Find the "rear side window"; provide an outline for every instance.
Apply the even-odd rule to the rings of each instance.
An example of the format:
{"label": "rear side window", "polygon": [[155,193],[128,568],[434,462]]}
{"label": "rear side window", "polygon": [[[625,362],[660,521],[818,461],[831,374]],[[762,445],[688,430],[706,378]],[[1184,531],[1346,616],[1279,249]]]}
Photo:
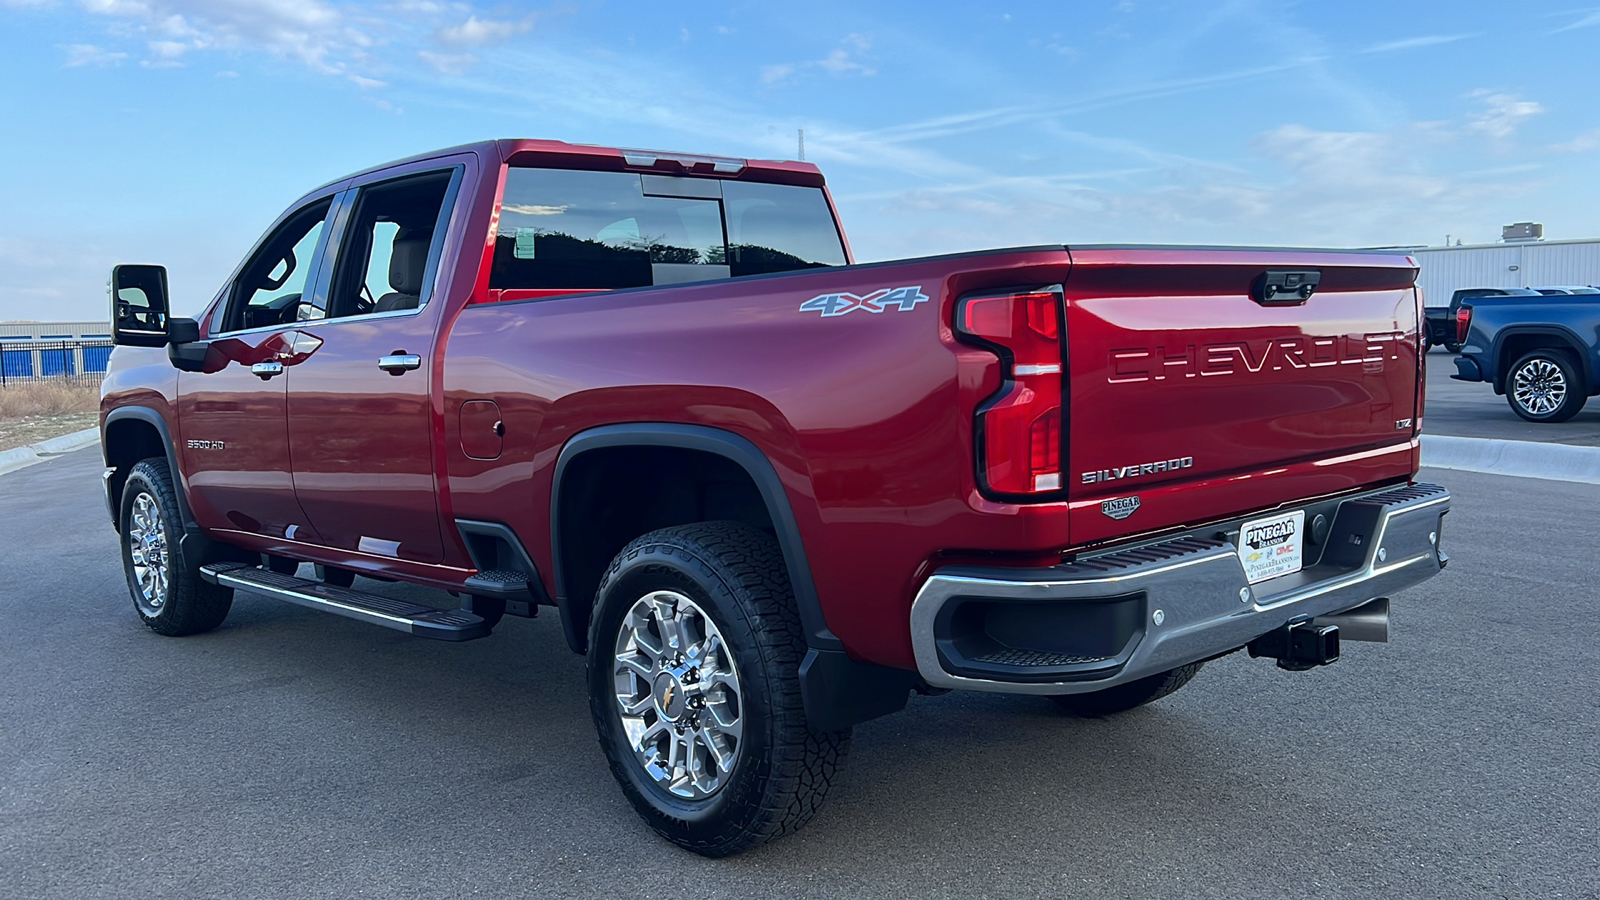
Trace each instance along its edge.
{"label": "rear side window", "polygon": [[845,263],[843,246],[832,214],[821,189],[787,185],[727,182],[722,185],[729,231],[730,263],[734,277],[824,266],[839,266]]}
{"label": "rear side window", "polygon": [[511,168],[507,174],[494,253],[490,287],[498,289],[612,289],[712,279],[845,263],[843,247],[821,189],[609,172]]}

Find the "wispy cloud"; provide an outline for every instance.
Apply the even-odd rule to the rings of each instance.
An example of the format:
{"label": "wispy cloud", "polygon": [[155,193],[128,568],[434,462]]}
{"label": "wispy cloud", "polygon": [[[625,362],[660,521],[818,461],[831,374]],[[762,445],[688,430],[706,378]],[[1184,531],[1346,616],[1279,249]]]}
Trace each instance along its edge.
{"label": "wispy cloud", "polygon": [[[543,11],[505,19],[482,15],[462,0],[398,0],[378,6],[315,0],[77,0],[85,11],[108,22],[108,36],[144,40],[144,67],[177,67],[197,51],[256,51],[299,62],[317,72],[345,78],[365,90],[385,83],[384,76],[397,57],[392,48],[400,48],[400,58],[419,58],[438,73],[458,75],[480,60],[475,50],[502,43],[531,30]],[[0,0],[10,6],[21,0]]]}
{"label": "wispy cloud", "polygon": [[1593,9],[1576,11],[1579,17],[1572,22],[1551,32],[1553,34],[1600,25],[1600,8],[1591,8]]}
{"label": "wispy cloud", "polygon": [[440,42],[450,46],[481,46],[500,42],[530,30],[537,15],[530,15],[517,21],[480,18],[474,13],[462,22],[442,28],[439,33]]}
{"label": "wispy cloud", "polygon": [[338,10],[322,0],[233,0],[224,4],[210,0],[81,0],[82,7],[89,13],[117,21],[145,38],[149,54],[145,62],[153,66],[173,65],[188,51],[210,49],[261,49],[279,56],[295,59],[316,70],[331,74],[347,74],[371,39]]}
{"label": "wispy cloud", "polygon": [[1057,103],[1012,106],[948,115],[862,133],[858,137],[897,142],[926,140],[1117,107],[1153,99],[1201,91],[1238,82],[1261,78],[1313,65],[1324,60],[1319,56],[1309,56],[1273,65],[1159,81],[1094,93]]}
{"label": "wispy cloud", "polygon": [[1440,34],[1419,36],[1376,44],[1360,50],[1361,54],[1385,53],[1416,49],[1453,43],[1482,36],[1482,33],[1459,33],[1457,34]]}
{"label": "wispy cloud", "polygon": [[124,52],[113,52],[91,44],[70,44],[63,47],[67,56],[64,67],[70,68],[88,66],[101,66],[118,65],[129,55]]}
{"label": "wispy cloud", "polygon": [[1497,138],[1508,138],[1524,121],[1545,111],[1544,107],[1536,101],[1523,100],[1512,94],[1493,92],[1487,89],[1478,89],[1467,96],[1480,99],[1484,107],[1470,116],[1467,125],[1468,129]]}
{"label": "wispy cloud", "polygon": [[873,46],[868,36],[852,32],[840,41],[839,45],[822,58],[798,63],[783,63],[764,66],[761,72],[761,81],[766,84],[776,84],[784,82],[809,71],[819,70],[834,76],[856,75],[871,76],[876,74],[876,68],[864,61]]}
{"label": "wispy cloud", "polygon": [[1600,149],[1600,129],[1594,129],[1579,135],[1568,141],[1555,144],[1548,148],[1553,152],[1561,154],[1582,153]]}
{"label": "wispy cloud", "polygon": [[1338,132],[1291,123],[1261,132],[1250,141],[1255,163],[1249,170],[1191,169],[1176,163],[1135,169],[994,179],[960,190],[948,186],[912,188],[898,193],[840,194],[841,211],[855,221],[854,241],[864,259],[1060,241],[1114,241],[1283,244],[1353,246],[1408,242],[1477,216],[1486,203],[1527,192],[1530,181],[1526,167],[1451,176],[1428,164],[1430,148],[1447,148],[1453,133],[1417,124],[1391,131]]}

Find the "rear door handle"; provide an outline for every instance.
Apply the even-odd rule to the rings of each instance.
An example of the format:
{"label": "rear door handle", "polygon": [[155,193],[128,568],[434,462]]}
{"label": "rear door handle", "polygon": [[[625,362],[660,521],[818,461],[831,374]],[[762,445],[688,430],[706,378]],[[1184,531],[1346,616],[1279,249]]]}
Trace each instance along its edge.
{"label": "rear door handle", "polygon": [[421,356],[414,354],[409,354],[398,350],[389,355],[381,357],[378,362],[379,368],[396,376],[401,375],[406,371],[418,369],[421,365]]}
{"label": "rear door handle", "polygon": [[277,361],[266,361],[253,364],[251,368],[251,372],[265,381],[283,373],[284,367],[282,363]]}

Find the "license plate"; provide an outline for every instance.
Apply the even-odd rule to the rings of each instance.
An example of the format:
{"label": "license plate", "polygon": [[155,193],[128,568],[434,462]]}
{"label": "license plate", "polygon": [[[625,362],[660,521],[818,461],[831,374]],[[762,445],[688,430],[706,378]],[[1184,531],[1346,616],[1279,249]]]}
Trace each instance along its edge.
{"label": "license plate", "polygon": [[1272,578],[1301,571],[1303,566],[1304,528],[1305,515],[1302,510],[1247,522],[1241,527],[1238,550],[1248,581],[1252,584]]}

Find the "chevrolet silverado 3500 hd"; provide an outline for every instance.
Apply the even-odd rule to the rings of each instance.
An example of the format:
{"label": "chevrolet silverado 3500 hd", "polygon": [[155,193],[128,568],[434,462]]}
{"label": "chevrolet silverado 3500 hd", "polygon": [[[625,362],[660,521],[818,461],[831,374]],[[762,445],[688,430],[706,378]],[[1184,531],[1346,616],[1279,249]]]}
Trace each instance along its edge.
{"label": "chevrolet silverado 3500 hd", "polygon": [[[1382,253],[1225,248],[1050,245],[855,265],[818,169],[805,165],[506,139],[437,152],[370,169],[311,191],[280,216],[196,319],[171,316],[164,268],[130,264],[113,270],[114,351],[101,404],[106,496],[137,614],[157,633],[184,636],[218,627],[240,589],[433,639],[482,639],[504,617],[553,608],[570,649],[587,654],[591,711],[613,773],[637,811],[664,837],[704,855],[727,855],[801,827],[837,777],[854,724],[902,708],[910,692],[957,689],[1037,694],[1091,716],[1127,710],[1177,690],[1208,660],[1242,649],[1298,670],[1337,660],[1340,640],[1386,640],[1389,596],[1439,572],[1446,490],[1416,481],[1423,384],[1414,260]],[[399,601],[356,585],[356,574],[439,588],[439,606]]]}

